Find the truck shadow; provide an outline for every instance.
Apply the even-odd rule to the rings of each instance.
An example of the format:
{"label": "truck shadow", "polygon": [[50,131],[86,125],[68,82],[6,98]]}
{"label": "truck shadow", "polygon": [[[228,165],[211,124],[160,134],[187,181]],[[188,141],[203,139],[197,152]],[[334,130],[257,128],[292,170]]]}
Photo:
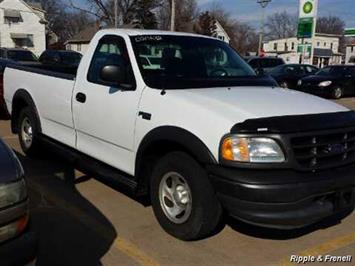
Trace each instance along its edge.
{"label": "truck shadow", "polygon": [[15,151],[25,170],[29,190],[31,215],[31,223],[34,230],[38,234],[39,243],[37,265],[102,265],[100,260],[109,250],[117,236],[114,226],[110,222],[99,210],[80,194],[75,185],[88,179],[85,175],[75,179],[75,170],[70,164],[58,158],[49,158],[37,160],[31,159]]}
{"label": "truck shadow", "polygon": [[[74,167],[62,157],[46,151],[47,159],[33,160],[16,152],[24,167],[32,195],[38,193],[32,197],[32,217],[34,228],[38,232],[40,240],[39,256],[37,265],[101,265],[100,259],[110,248],[117,235],[113,226],[102,213],[78,192],[75,185],[86,181],[92,178],[85,175],[76,178]],[[279,240],[286,240],[298,238],[309,233],[339,224],[343,218],[349,215],[351,210],[338,215],[330,217],[322,221],[304,228],[292,230],[281,230],[266,228],[248,224],[230,217],[225,217],[225,223],[221,224],[212,235],[218,234],[227,225],[237,232],[257,238]],[[121,189],[119,185],[98,177],[94,177],[99,181],[145,206],[149,206],[149,200],[137,198]],[[60,207],[51,206],[59,203]]]}

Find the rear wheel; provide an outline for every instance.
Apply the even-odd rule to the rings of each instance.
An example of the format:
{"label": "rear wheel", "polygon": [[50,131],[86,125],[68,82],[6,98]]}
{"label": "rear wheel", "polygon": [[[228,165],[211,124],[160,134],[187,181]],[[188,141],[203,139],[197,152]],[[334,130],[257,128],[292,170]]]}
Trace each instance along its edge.
{"label": "rear wheel", "polygon": [[21,147],[25,154],[31,156],[35,156],[39,154],[41,146],[40,144],[38,128],[38,122],[35,113],[30,107],[26,107],[20,111],[18,123],[19,135],[19,140]]}
{"label": "rear wheel", "polygon": [[332,95],[334,99],[339,99],[343,96],[343,92],[342,88],[338,87],[334,89],[333,90]]}
{"label": "rear wheel", "polygon": [[204,238],[212,234],[220,223],[221,219],[222,209],[211,184],[205,171],[192,157],[185,153],[181,152],[173,152],[162,158],[156,165],[152,175],[151,184],[151,199],[154,212],[158,221],[165,231],[171,235],[182,240],[192,240]]}

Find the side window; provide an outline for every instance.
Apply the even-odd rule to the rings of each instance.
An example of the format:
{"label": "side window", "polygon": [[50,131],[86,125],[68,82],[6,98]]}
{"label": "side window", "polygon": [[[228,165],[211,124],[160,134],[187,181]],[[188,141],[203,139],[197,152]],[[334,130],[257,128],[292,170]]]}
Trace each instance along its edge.
{"label": "side window", "polygon": [[318,70],[319,69],[309,66],[305,66],[305,70],[306,74],[313,74],[317,72]]}
{"label": "side window", "polygon": [[104,37],[100,40],[92,58],[87,77],[88,81],[94,83],[104,85],[108,84],[100,79],[100,73],[103,67],[110,65],[117,65],[121,66],[126,69],[126,73],[127,83],[131,84],[135,83],[132,69],[129,58],[124,39],[122,37],[109,35]]}
{"label": "side window", "polygon": [[249,64],[253,69],[257,69],[259,67],[258,60],[259,59],[254,59],[250,61]]}

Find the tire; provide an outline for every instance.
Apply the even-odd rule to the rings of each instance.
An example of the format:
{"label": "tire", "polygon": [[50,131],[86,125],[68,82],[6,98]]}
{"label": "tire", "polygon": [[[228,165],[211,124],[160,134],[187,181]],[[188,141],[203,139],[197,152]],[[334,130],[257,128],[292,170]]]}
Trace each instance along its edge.
{"label": "tire", "polygon": [[32,108],[28,107],[24,107],[20,112],[18,122],[18,127],[19,131],[18,135],[20,144],[22,149],[25,154],[31,157],[36,157],[40,154],[41,148],[41,144],[39,138],[39,122]]}
{"label": "tire", "polygon": [[[152,205],[156,218],[164,230],[169,234],[179,239],[187,241],[201,239],[209,236],[214,233],[220,224],[222,215],[222,209],[214,190],[208,178],[206,171],[202,168],[200,164],[187,154],[182,152],[172,152],[162,158],[156,165],[152,173],[150,192]],[[174,194],[163,193],[168,186]],[[171,210],[180,210],[172,214]],[[173,179],[177,185],[173,187]],[[168,199],[173,197],[173,201]]]}
{"label": "tire", "polygon": [[285,88],[285,89],[289,88],[288,85],[288,83],[284,81],[285,82],[281,82],[280,85],[281,88]]}
{"label": "tire", "polygon": [[342,98],[343,94],[343,92],[342,88],[338,87],[336,88],[334,88],[332,92],[332,95],[333,99],[338,99]]}

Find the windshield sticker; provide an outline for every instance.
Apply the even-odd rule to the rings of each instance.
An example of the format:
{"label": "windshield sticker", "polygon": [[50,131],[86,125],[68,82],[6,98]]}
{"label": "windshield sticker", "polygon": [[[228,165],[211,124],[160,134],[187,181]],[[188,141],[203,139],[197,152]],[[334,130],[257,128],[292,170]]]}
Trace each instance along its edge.
{"label": "windshield sticker", "polygon": [[162,36],[152,35],[146,35],[144,36],[136,36],[135,38],[135,42],[153,41],[161,41],[163,39]]}

